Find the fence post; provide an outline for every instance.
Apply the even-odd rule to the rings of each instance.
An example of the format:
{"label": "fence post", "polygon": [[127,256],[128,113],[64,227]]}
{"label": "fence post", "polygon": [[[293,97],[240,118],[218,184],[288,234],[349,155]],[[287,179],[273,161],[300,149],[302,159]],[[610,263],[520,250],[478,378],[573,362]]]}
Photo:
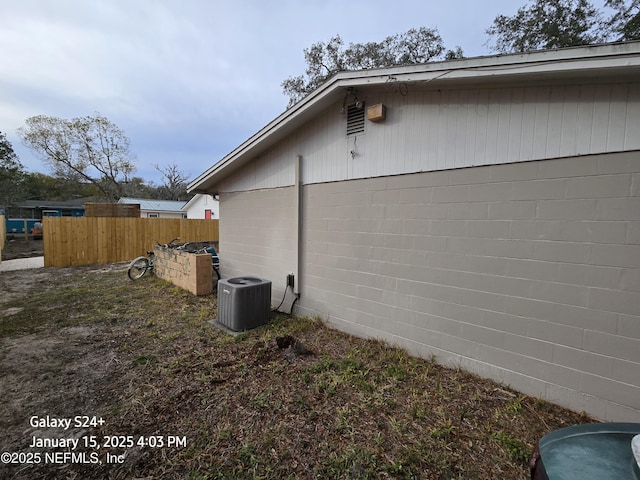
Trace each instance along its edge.
{"label": "fence post", "polygon": [[4,215],[0,215],[0,263],[2,260],[2,252],[4,248],[6,236],[6,228],[5,217]]}

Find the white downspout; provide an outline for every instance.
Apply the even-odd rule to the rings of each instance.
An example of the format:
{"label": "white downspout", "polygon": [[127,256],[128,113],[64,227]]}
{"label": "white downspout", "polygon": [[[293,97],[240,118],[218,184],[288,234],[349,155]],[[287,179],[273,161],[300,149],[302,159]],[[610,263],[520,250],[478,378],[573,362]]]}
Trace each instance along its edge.
{"label": "white downspout", "polygon": [[300,246],[301,238],[302,218],[301,203],[301,164],[302,156],[297,154],[295,162],[295,184],[294,188],[295,192],[295,204],[296,208],[295,229],[295,272],[293,292],[298,298],[300,294],[300,260],[301,250]]}

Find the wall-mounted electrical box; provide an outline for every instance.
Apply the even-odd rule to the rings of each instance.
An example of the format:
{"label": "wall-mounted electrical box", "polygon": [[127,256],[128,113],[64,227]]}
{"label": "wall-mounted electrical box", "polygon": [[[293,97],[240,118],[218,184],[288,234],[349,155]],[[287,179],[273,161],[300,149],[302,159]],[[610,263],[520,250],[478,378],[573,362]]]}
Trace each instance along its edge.
{"label": "wall-mounted electrical box", "polygon": [[367,120],[374,122],[379,122],[385,120],[386,112],[386,108],[384,104],[378,103],[367,108]]}

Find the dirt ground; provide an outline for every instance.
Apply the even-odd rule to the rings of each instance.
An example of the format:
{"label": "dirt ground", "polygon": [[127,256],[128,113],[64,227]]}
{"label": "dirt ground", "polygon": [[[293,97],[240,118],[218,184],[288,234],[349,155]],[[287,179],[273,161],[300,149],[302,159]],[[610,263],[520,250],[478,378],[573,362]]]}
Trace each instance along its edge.
{"label": "dirt ground", "polygon": [[24,258],[44,255],[43,240],[39,239],[35,240],[31,238],[25,240],[24,236],[11,235],[6,238],[4,247],[2,251],[2,260],[8,260],[20,258]]}
{"label": "dirt ground", "polygon": [[[105,397],[109,393],[103,388],[110,383],[117,352],[115,340],[123,333],[98,325],[77,325],[0,339],[0,390],[2,397],[0,404],[0,429],[3,433],[0,439],[0,452],[11,452],[24,451],[24,433],[31,426],[25,421],[32,416],[68,417],[73,415],[100,414],[104,405],[109,403]],[[56,287],[62,278],[72,278],[78,276],[78,269],[64,269],[39,269],[4,272],[0,275],[0,317],[19,317],[25,313],[25,307],[6,307],[8,303],[27,297],[33,291],[41,295]],[[29,435],[47,438],[68,437],[82,437],[89,429],[73,427],[63,432],[58,428],[36,427]],[[14,468],[5,473],[21,478],[35,478],[29,465],[26,461],[21,468]],[[126,264],[115,264],[91,270],[87,268],[82,270],[96,274],[109,271],[124,271]],[[52,470],[54,477],[65,478],[65,463]],[[22,258],[29,256],[25,251],[12,258]],[[4,465],[0,465],[0,478],[10,478],[2,475]]]}

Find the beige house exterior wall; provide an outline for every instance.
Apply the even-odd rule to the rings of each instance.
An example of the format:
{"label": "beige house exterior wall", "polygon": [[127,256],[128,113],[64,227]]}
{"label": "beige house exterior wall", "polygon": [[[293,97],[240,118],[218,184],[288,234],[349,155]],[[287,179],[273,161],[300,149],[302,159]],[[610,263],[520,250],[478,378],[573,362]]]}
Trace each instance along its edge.
{"label": "beige house exterior wall", "polygon": [[[640,152],[636,151],[486,166],[304,185],[300,210],[301,234],[298,314],[317,315],[338,328],[357,335],[383,338],[425,358],[434,355],[439,362],[464,368],[522,391],[609,421],[640,421],[640,194]],[[254,274],[273,281],[274,302],[281,299],[287,274],[296,270],[296,226],[295,187],[221,193],[220,248],[224,251],[223,276]]]}
{"label": "beige house exterior wall", "polygon": [[367,105],[382,103],[386,106],[387,117],[383,122],[364,122],[364,132],[346,136],[347,116],[341,113],[341,102],[336,103],[318,114],[293,134],[262,152],[253,161],[221,181],[220,192],[232,192],[292,186],[296,179],[294,158],[303,155],[301,180],[304,185],[480,166],[539,160],[580,157],[598,154],[640,150],[640,81],[626,83],[612,82],[595,84],[574,82],[564,85],[497,86],[490,88],[476,88],[425,90],[413,86],[405,97],[388,90],[372,90],[366,94]]}
{"label": "beige house exterior wall", "polygon": [[268,278],[272,281],[272,292],[274,299],[283,294],[287,274],[295,272],[296,261],[295,254],[296,243],[294,234],[296,222],[295,196],[294,187],[224,194],[224,200],[220,202],[221,214],[226,220],[220,222],[219,242],[222,260],[221,265],[223,278],[249,275]]}

